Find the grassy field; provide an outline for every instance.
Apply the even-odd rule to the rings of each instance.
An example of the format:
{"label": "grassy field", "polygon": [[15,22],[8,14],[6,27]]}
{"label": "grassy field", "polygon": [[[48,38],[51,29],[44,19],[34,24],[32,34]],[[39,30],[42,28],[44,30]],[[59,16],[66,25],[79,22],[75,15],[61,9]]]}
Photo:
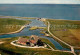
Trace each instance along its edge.
{"label": "grassy field", "polygon": [[13,32],[19,30],[21,27],[22,26],[26,24],[29,24],[31,22],[27,20],[27,21],[20,20],[8,18],[0,18],[0,33],[4,33]]}
{"label": "grassy field", "polygon": [[40,52],[34,55],[74,55],[70,53],[69,53],[57,52],[53,51],[55,52],[49,51],[47,52]]}
{"label": "grassy field", "polygon": [[32,30],[41,29],[45,29],[47,27],[39,27],[33,26],[35,27],[32,27],[28,30]]}
{"label": "grassy field", "polygon": [[76,21],[62,20],[57,20],[49,19],[46,21],[49,21],[51,25],[50,30],[54,35],[64,41],[73,46],[78,46],[79,48],[80,44],[80,34],[79,36],[80,30],[80,21]]}
{"label": "grassy field", "polygon": [[[4,54],[9,55],[34,55],[36,52],[37,54],[36,55],[45,55],[43,54],[48,55],[74,55],[70,53],[60,52],[53,52],[53,51],[41,48],[37,49],[39,48],[36,49],[35,47],[35,49],[31,48],[23,48],[14,46],[10,44],[10,42],[18,39],[18,37],[14,37],[12,38],[8,38],[0,39],[1,40],[6,42],[0,45],[0,52],[2,55],[6,55]],[[41,38],[43,42],[44,42],[52,46],[53,48],[54,46],[51,42],[46,39]],[[29,37],[24,36],[24,37],[29,38]],[[37,52],[38,52],[39,53],[37,53]]]}

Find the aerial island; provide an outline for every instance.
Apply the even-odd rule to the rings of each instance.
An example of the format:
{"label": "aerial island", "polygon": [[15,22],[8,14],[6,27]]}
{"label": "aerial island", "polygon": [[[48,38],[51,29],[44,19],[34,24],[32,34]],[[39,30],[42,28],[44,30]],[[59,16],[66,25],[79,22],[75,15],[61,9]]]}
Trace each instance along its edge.
{"label": "aerial island", "polygon": [[80,32],[79,33],[80,29],[80,21],[76,20],[75,21],[73,20],[64,20],[50,19],[42,18],[38,18],[32,17],[34,18],[28,17],[23,17],[7,16],[0,16],[0,54],[5,55],[50,55],[48,54],[53,55],[75,55],[79,54],[80,48],[80,40],[79,36]]}

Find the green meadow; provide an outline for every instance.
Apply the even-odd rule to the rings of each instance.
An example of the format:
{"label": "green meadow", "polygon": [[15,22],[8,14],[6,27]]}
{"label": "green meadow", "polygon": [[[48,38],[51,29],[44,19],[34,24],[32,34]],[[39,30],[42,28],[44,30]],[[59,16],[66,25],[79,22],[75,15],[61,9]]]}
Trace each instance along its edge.
{"label": "green meadow", "polygon": [[21,20],[10,18],[0,18],[0,33],[7,33],[16,31],[20,29],[23,25],[31,23],[30,22],[28,19],[27,21]]}
{"label": "green meadow", "polygon": [[[80,21],[76,21],[68,20],[57,20],[51,19],[47,19],[47,21],[49,21],[51,25],[50,24],[50,29],[51,33],[52,33],[57,37],[69,44],[73,46],[79,47],[80,45],[80,34],[79,36],[80,32]],[[46,23],[47,25],[47,22]],[[63,45],[63,44],[62,43],[62,45]],[[65,47],[65,46],[64,45],[64,47]]]}

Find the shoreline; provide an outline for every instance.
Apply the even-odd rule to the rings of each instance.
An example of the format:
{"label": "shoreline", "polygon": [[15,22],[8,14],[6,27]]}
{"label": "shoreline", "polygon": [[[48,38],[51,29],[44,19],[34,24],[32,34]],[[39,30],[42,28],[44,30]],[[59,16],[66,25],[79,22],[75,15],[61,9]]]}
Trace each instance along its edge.
{"label": "shoreline", "polygon": [[73,20],[61,19],[49,19],[52,20],[59,20],[70,21],[80,21],[80,20]]}
{"label": "shoreline", "polygon": [[[2,16],[3,18],[3,16],[9,18],[15,18],[19,17],[24,18],[24,17],[18,16],[8,16],[1,15],[1,16],[0,15],[0,19],[1,17]],[[73,20],[61,19],[54,19],[50,18],[51,20],[61,20],[72,21],[80,21],[80,20]],[[27,18],[34,18],[38,19],[40,17],[26,17]],[[49,19],[49,18],[45,18],[45,19]],[[44,18],[45,17],[42,18],[43,20]]]}
{"label": "shoreline", "polygon": [[0,18],[5,18],[3,17],[10,18],[33,18],[38,19],[40,17],[26,17],[14,16],[0,16]]}
{"label": "shoreline", "polygon": [[0,33],[0,35],[11,34],[18,33],[23,30],[26,26],[25,25],[23,26],[18,30],[13,32],[5,33]]}

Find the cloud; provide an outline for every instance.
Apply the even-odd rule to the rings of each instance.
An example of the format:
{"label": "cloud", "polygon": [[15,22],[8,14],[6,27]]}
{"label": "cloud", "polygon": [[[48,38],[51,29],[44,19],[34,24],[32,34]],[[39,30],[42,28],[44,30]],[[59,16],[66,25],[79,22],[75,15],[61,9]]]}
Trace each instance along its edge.
{"label": "cloud", "polygon": [[80,0],[0,0],[0,3],[20,3],[25,4],[23,3],[28,4],[30,3],[31,5],[32,3],[35,4],[37,3],[42,4],[40,3],[45,4],[80,4]]}

